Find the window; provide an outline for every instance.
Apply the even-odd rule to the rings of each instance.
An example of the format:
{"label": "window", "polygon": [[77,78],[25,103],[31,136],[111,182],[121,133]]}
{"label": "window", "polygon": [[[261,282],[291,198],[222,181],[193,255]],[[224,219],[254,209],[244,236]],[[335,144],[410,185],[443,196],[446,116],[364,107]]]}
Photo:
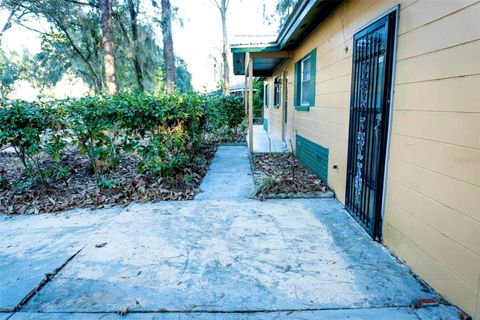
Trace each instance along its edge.
{"label": "window", "polygon": [[274,106],[278,108],[280,104],[280,78],[278,77],[276,77],[274,81]]}
{"label": "window", "polygon": [[310,101],[311,89],[310,91],[311,73],[311,58],[312,57],[308,56],[306,58],[301,61],[301,68],[300,72],[301,76],[300,83],[300,101],[301,105],[309,105]]}
{"label": "window", "polygon": [[315,83],[316,61],[316,48],[310,52],[310,53],[300,60],[295,64],[295,77],[294,88],[295,90],[294,95],[295,109],[302,111],[308,111],[310,107],[314,106],[315,102]]}
{"label": "window", "polygon": [[264,88],[264,104],[267,109],[269,105],[269,84],[267,83]]}

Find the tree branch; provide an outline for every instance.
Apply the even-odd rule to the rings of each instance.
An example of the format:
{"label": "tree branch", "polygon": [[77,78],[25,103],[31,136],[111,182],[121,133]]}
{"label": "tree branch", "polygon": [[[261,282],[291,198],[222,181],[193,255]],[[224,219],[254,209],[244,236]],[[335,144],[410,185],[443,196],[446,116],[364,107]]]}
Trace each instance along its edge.
{"label": "tree branch", "polygon": [[64,1],[80,5],[89,6],[95,8],[99,8],[98,4],[97,4],[92,1],[85,2],[74,0],[64,0]]}
{"label": "tree branch", "polygon": [[216,6],[220,11],[221,9],[221,7],[217,0],[209,0],[212,5]]}
{"label": "tree branch", "polygon": [[53,16],[52,15],[48,15],[50,18],[65,35],[67,39],[76,53],[78,54],[81,59],[86,65],[93,78],[96,79],[94,82],[96,86],[98,91],[101,91],[101,87],[98,82],[98,76],[92,66],[88,60],[83,54],[79,48],[76,45],[68,32],[68,31],[64,25],[57,19]]}

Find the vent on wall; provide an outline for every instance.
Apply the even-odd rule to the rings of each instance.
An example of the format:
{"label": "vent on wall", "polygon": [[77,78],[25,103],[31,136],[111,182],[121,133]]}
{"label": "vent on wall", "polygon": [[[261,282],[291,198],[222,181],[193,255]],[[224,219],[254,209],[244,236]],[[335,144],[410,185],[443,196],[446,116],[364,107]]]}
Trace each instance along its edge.
{"label": "vent on wall", "polygon": [[320,177],[326,184],[328,181],[328,162],[329,150],[322,146],[297,134],[296,137],[296,150],[297,158],[314,173]]}

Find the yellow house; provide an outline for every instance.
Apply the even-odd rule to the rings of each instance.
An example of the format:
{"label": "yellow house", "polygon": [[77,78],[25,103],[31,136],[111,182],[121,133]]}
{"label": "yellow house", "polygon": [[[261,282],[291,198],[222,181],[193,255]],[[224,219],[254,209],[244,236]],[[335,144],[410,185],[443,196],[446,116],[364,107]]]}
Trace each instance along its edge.
{"label": "yellow house", "polygon": [[352,0],[348,1],[304,0],[297,4],[274,43],[232,45],[234,73],[240,75],[265,78],[265,127],[269,134],[292,144],[299,159],[327,182],[346,209],[373,239],[380,241],[448,300],[480,320],[480,38],[480,2],[467,0]]}

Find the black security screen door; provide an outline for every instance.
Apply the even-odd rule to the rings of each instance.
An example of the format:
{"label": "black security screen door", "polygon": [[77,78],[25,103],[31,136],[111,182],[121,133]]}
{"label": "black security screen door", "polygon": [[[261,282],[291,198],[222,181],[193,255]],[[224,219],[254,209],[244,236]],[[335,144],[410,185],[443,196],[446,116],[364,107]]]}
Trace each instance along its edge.
{"label": "black security screen door", "polygon": [[384,175],[390,100],[390,91],[392,79],[392,65],[393,59],[395,11],[368,26],[354,35],[353,50],[352,85],[351,93],[348,158],[346,198],[346,207],[350,214],[363,226],[373,239],[380,240],[381,236],[381,217]]}

